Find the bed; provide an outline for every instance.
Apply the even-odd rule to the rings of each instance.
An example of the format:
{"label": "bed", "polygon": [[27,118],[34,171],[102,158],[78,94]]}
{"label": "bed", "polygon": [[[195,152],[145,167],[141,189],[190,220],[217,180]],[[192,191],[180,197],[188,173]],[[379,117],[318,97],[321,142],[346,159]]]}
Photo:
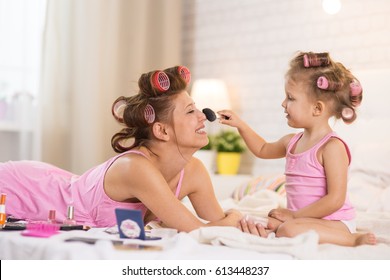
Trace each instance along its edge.
{"label": "bed", "polygon": [[[189,233],[180,233],[168,236],[156,241],[126,240],[124,244],[153,245],[151,249],[146,249],[130,247],[126,249],[117,247],[113,241],[121,240],[117,234],[107,233],[107,228],[94,228],[87,231],[69,231],[47,238],[24,237],[17,231],[0,232],[0,260],[14,260],[18,259],[29,260],[46,260],[50,259],[65,260],[69,259],[84,260],[171,260],[175,259],[182,260],[287,260],[291,259],[312,260],[316,259],[327,260],[341,259],[350,260],[390,260],[390,215],[387,201],[390,201],[389,187],[381,187],[379,183],[383,178],[360,172],[355,172],[351,179],[360,183],[350,189],[354,195],[350,198],[356,203],[359,199],[364,200],[374,198],[371,203],[361,203],[358,209],[357,222],[358,231],[373,231],[378,236],[378,244],[374,246],[365,245],[357,247],[346,247],[328,244],[318,245],[318,236],[313,230],[293,238],[276,238],[271,235],[267,238],[262,238],[240,232],[237,228],[215,227],[205,227]],[[219,201],[224,209],[235,208],[247,214],[260,217],[264,217],[269,209],[279,206],[285,206],[285,195],[266,188],[261,188],[245,196],[239,201],[231,197],[225,198]],[[96,244],[89,244],[85,242],[66,242],[73,237],[87,237],[97,239]],[[366,193],[360,190],[359,184],[371,184]],[[240,188],[249,183],[244,181]],[[382,182],[388,186],[390,181]],[[375,193],[371,188],[376,188]]]}
{"label": "bed", "polygon": [[[380,70],[362,71],[358,75],[365,89],[364,101],[356,123],[349,126],[335,124],[335,130],[349,143],[353,157],[348,186],[351,201],[357,210],[357,227],[359,231],[370,231],[375,233],[378,239],[378,244],[374,246],[365,245],[353,248],[327,244],[318,245],[318,235],[314,232],[308,232],[293,238],[262,238],[243,233],[234,228],[222,228],[216,227],[202,228],[189,233],[181,233],[156,241],[130,240],[126,243],[133,243],[158,246],[160,250],[119,249],[114,246],[113,241],[118,239],[118,235],[106,233],[106,229],[97,228],[86,231],[75,231],[65,232],[46,239],[24,237],[18,232],[0,232],[0,260],[27,259],[86,259],[99,260],[103,259],[166,260],[172,259],[189,260],[221,259],[226,260],[252,259],[257,260],[282,260],[298,259],[307,260],[320,259],[332,260],[337,259],[356,260],[381,259],[390,261],[390,134],[387,130],[390,122],[390,112],[386,107],[390,100],[390,95],[382,90],[387,87],[387,79],[390,75],[390,68]],[[275,176],[275,174],[262,174],[258,171],[256,175],[243,177],[242,181],[232,180],[236,184],[229,188],[218,184],[214,185],[221,205],[224,209],[235,208],[247,214],[264,217],[271,208],[285,205],[285,196],[274,188],[259,187],[238,198],[236,192],[251,183],[258,182],[259,177]],[[71,237],[92,237],[99,240],[93,245],[83,242],[64,242]],[[276,174],[276,178],[282,174]]]}

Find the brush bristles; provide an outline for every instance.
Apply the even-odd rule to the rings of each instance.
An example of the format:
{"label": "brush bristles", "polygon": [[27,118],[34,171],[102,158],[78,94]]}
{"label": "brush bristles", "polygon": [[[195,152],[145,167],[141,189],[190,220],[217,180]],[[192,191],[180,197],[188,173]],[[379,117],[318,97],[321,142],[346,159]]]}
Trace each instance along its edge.
{"label": "brush bristles", "polygon": [[212,122],[216,120],[216,114],[212,110],[208,108],[204,108],[202,111],[205,115],[208,121]]}
{"label": "brush bristles", "polygon": [[26,226],[26,230],[22,231],[22,235],[26,236],[45,237],[49,237],[59,232],[59,226],[54,224],[42,223],[28,223]]}

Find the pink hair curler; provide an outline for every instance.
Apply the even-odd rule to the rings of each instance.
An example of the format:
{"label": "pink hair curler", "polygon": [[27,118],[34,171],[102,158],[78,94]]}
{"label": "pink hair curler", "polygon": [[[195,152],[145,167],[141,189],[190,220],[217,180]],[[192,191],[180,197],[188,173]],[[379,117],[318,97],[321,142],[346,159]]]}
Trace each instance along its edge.
{"label": "pink hair curler", "polygon": [[317,80],[317,87],[321,89],[331,91],[335,91],[339,90],[342,86],[342,85],[340,82],[330,81],[324,76],[320,76]]}
{"label": "pink hair curler", "polygon": [[170,86],[170,82],[169,78],[166,73],[165,73],[162,71],[156,71],[152,76],[152,85],[158,90],[162,92],[164,92],[168,90]]}
{"label": "pink hair curler", "polygon": [[362,93],[362,89],[361,84],[357,81],[355,80],[350,83],[350,95],[353,96],[358,96]]}
{"label": "pink hair curler", "polygon": [[310,67],[309,59],[307,54],[306,53],[303,57],[304,67],[308,68],[309,67]]}
{"label": "pink hair curler", "polygon": [[150,124],[154,122],[155,120],[155,112],[153,107],[149,104],[147,104],[144,111],[144,116],[146,121]]}
{"label": "pink hair curler", "polygon": [[323,76],[320,76],[317,80],[317,87],[321,89],[327,90],[329,86],[329,82],[327,78]]}
{"label": "pink hair curler", "polygon": [[303,59],[304,66],[305,68],[312,67],[326,66],[330,64],[329,58],[327,53],[319,53],[315,54],[312,53],[308,54],[304,54]]}
{"label": "pink hair curler", "polygon": [[354,114],[354,113],[353,109],[349,108],[350,107],[347,107],[343,108],[341,113],[344,119],[349,120],[351,120],[353,118]]}
{"label": "pink hair curler", "polygon": [[112,113],[116,120],[120,121],[121,123],[123,120],[123,113],[125,108],[127,104],[127,102],[126,101],[122,99],[115,103],[112,108]]}
{"label": "pink hair curler", "polygon": [[178,71],[181,76],[185,81],[188,85],[190,83],[191,79],[191,73],[189,69],[187,67],[183,66],[178,66]]}

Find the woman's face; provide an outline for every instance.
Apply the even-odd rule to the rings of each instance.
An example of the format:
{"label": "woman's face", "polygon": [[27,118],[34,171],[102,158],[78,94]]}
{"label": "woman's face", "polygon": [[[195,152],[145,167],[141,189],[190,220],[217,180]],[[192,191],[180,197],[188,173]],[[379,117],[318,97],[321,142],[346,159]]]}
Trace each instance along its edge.
{"label": "woman's face", "polygon": [[178,94],[174,101],[175,108],[173,111],[173,123],[174,127],[173,131],[172,136],[174,140],[180,148],[189,148],[193,152],[194,152],[207,145],[208,141],[207,134],[204,130],[205,126],[204,124],[206,117],[195,105],[193,100],[189,95],[187,91],[183,91],[179,94]]}
{"label": "woman's face", "polygon": [[186,90],[177,95],[176,99],[174,100],[175,106],[173,113],[173,119],[175,136],[172,137],[177,140],[177,145],[181,148],[189,148],[194,152],[199,149],[208,144],[208,139],[207,134],[204,130],[205,126],[204,123],[206,119],[205,115],[196,107],[192,99]]}

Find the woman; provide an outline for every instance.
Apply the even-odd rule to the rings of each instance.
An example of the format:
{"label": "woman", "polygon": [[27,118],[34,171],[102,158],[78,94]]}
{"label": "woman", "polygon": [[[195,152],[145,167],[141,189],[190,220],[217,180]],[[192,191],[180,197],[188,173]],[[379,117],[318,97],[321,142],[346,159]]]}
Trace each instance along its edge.
{"label": "woman", "polygon": [[[239,212],[232,210],[224,213],[216,199],[209,175],[200,161],[193,157],[194,153],[209,142],[204,130],[205,115],[197,109],[186,89],[190,79],[190,72],[186,67],[178,66],[161,71],[154,71],[141,75],[138,82],[139,93],[130,97],[119,97],[113,104],[112,111],[116,120],[126,126],[112,137],[112,146],[118,155],[78,176],[48,164],[30,161],[10,162],[0,164],[0,193],[7,193],[7,214],[15,217],[36,220],[46,219],[50,210],[56,210],[58,220],[64,220],[67,207],[73,205],[75,220],[79,223],[91,226],[102,227],[112,226],[116,224],[114,208],[142,209],[145,224],[155,219],[161,221],[165,226],[188,232],[205,225],[224,226],[236,226],[242,217]],[[209,222],[205,224],[179,201],[187,195],[198,216]],[[130,145],[128,140],[134,140]]]}

